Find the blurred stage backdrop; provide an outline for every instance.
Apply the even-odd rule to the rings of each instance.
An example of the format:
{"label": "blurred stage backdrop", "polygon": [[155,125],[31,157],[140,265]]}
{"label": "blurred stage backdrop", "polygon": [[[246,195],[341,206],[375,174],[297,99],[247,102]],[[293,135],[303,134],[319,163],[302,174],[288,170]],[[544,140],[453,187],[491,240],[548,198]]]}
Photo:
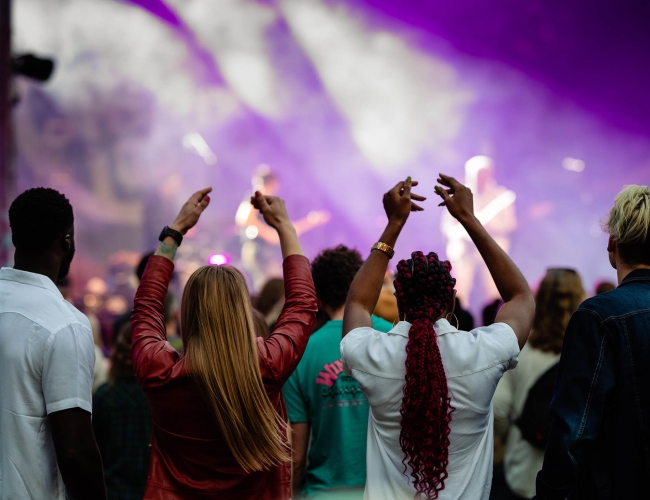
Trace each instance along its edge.
{"label": "blurred stage backdrop", "polygon": [[72,274],[75,292],[103,297],[126,285],[138,254],[156,248],[159,229],[170,222],[187,196],[200,187],[213,185],[212,205],[179,253],[182,274],[220,253],[238,265],[242,238],[234,220],[239,203],[251,192],[251,177],[259,164],[268,164],[279,177],[279,192],[296,220],[315,210],[328,210],[332,220],[301,237],[308,256],[340,243],[357,247],[365,257],[384,225],[381,193],[409,175],[421,182],[418,192],[429,195],[425,212],[412,215],[396,249],[399,259],[420,248],[446,254],[433,182],[440,171],[462,178],[464,161],[479,154],[494,158],[498,183],[515,192],[518,229],[513,233],[510,253],[533,285],[548,266],[574,267],[581,273],[588,291],[599,278],[616,279],[605,250],[607,239],[598,226],[623,184],[650,182],[650,31],[647,27],[649,9],[630,2],[544,0],[366,1],[282,0],[268,2],[244,0],[16,0],[13,7],[13,53],[30,52],[56,60],[54,76],[45,85],[17,79],[16,92],[21,99],[14,109],[18,191],[41,184],[58,188],[72,200],[76,215],[77,255]]}

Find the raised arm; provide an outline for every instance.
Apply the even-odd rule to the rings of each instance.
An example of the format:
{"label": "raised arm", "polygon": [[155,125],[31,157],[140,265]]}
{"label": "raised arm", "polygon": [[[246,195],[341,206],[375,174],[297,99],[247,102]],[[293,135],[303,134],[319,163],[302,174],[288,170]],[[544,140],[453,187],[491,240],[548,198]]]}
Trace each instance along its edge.
{"label": "raised arm", "polygon": [[280,197],[264,196],[257,192],[250,200],[254,207],[260,210],[267,224],[277,231],[284,261],[283,266],[285,286],[285,303],[274,329],[266,340],[257,339],[262,375],[265,382],[280,388],[293,372],[300,360],[306,347],[317,310],[316,295],[308,261],[304,254],[296,233],[287,213],[284,202]]}
{"label": "raised arm", "polygon": [[[373,250],[363,264],[352,283],[346,301],[343,324],[343,337],[353,329],[366,326],[371,327],[372,323],[371,315],[375,308],[381,291],[389,257],[383,250]],[[411,211],[419,211],[424,210],[411,200],[424,201],[424,197],[411,193],[411,187],[418,185],[409,178],[404,182],[400,182],[384,195],[383,202],[388,221],[379,241],[393,248],[402,229]]]}
{"label": "raised arm", "polygon": [[452,216],[460,222],[471,238],[485,262],[499,292],[505,303],[497,315],[496,321],[508,324],[514,331],[518,339],[520,350],[525,345],[532,325],[535,307],[534,298],[526,280],[513,262],[488,233],[474,214],[472,191],[451,177],[440,174],[438,182],[449,189],[443,189],[436,185],[436,193],[442,197],[443,201],[439,206],[446,206]]}
{"label": "raised arm", "polygon": [[[140,385],[144,387],[149,385],[163,383],[179,355],[167,341],[164,317],[164,304],[168,286],[174,268],[173,262],[178,246],[177,242],[169,235],[161,243],[154,255],[149,261],[136,294],[131,322],[132,326],[132,358],[135,375]],[[208,194],[212,188],[207,188],[193,194],[183,207],[173,223],[169,227],[185,235],[197,222],[201,214],[208,205],[210,200]]]}

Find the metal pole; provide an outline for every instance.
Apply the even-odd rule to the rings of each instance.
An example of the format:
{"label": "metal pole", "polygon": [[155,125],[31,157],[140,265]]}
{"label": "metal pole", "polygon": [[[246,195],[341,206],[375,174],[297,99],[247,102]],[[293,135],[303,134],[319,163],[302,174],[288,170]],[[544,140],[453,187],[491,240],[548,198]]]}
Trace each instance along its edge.
{"label": "metal pole", "polygon": [[8,220],[8,208],[14,194],[14,177],[12,161],[11,142],[11,77],[11,0],[0,0],[0,265],[7,265],[11,257],[11,241]]}

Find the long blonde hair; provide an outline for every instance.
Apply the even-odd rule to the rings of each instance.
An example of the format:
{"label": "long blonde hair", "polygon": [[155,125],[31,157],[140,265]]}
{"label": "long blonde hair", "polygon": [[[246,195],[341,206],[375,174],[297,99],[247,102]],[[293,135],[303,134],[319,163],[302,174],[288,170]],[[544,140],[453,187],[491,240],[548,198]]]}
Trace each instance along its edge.
{"label": "long blonde hair", "polygon": [[536,296],[536,307],[532,330],[528,341],[529,345],[545,352],[552,352],[557,354],[561,352],[565,331],[572,314],[586,297],[580,275],[574,269],[559,269],[555,268],[548,270],[539,287]]}
{"label": "long blonde hair", "polygon": [[229,266],[205,266],[194,272],[186,283],[181,306],[181,322],[187,372],[195,382],[204,399],[212,411],[229,448],[240,466],[247,472],[260,471],[290,460],[288,447],[282,437],[286,430],[286,424],[272,406],[264,387],[259,366],[249,294],[244,278],[238,270]]}

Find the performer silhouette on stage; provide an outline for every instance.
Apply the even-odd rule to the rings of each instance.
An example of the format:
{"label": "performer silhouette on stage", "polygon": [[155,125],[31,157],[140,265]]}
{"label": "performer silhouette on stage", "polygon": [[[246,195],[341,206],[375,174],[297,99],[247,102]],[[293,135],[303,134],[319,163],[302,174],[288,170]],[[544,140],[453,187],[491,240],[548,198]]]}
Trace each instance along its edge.
{"label": "performer silhouette on stage", "polygon": [[[515,208],[516,193],[497,184],[494,175],[494,161],[486,156],[475,156],[465,163],[465,183],[472,190],[476,217],[507,254],[510,248],[510,235],[517,227]],[[499,297],[496,287],[485,264],[462,226],[445,211],[441,220],[441,231],[447,239],[447,258],[454,263],[454,275],[457,279],[456,289],[458,298],[465,304],[471,305],[472,291],[478,279],[481,287],[480,304]]]}
{"label": "performer silhouette on stage", "polygon": [[[279,181],[268,165],[263,164],[257,167],[255,174],[252,179],[252,191],[246,195],[240,204],[236,214],[235,221],[240,230],[240,237],[242,242],[241,259],[241,264],[243,268],[249,275],[255,290],[259,291],[267,279],[271,277],[282,276],[282,264],[278,247],[279,243],[277,232],[266,224],[257,211],[252,209],[250,198],[255,191],[260,191],[263,195],[274,196],[279,188]],[[304,218],[292,223],[296,230],[298,236],[314,228],[327,223],[330,219],[330,213],[326,211],[312,211]]]}

